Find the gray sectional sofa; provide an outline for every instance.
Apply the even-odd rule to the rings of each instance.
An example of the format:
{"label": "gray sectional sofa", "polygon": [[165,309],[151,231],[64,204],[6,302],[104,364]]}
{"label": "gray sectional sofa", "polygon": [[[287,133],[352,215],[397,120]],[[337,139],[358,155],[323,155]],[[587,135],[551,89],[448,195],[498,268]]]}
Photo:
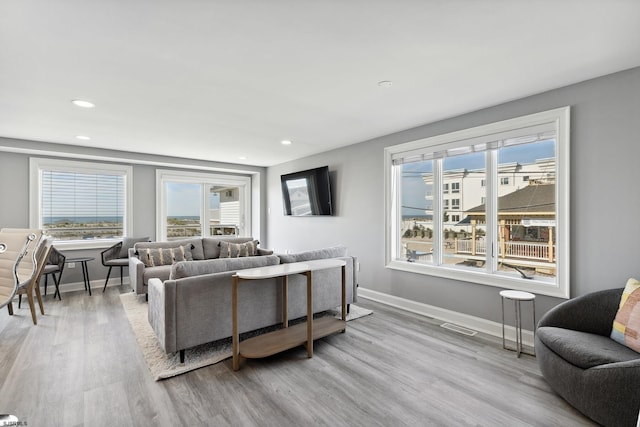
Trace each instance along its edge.
{"label": "gray sectional sofa", "polygon": [[[194,261],[199,261],[219,258],[220,254],[220,242],[224,241],[232,243],[243,243],[253,241],[253,237],[206,237],[204,238],[197,237],[188,239],[160,242],[137,242],[129,251],[129,273],[131,286],[136,294],[146,294],[149,280],[152,278],[157,278],[161,280],[169,280],[172,264],[153,266],[146,266],[139,258],[139,253],[146,249],[169,248],[174,248],[178,246],[190,246],[190,253]],[[272,254],[272,251],[258,248],[258,255],[265,255]]]}
{"label": "gray sectional sofa", "polygon": [[[335,247],[289,255],[270,255],[234,258],[182,261],[171,265],[168,279],[150,278],[148,284],[149,321],[164,351],[171,353],[180,351],[181,359],[184,359],[184,350],[202,344],[229,337],[232,333],[231,277],[238,270],[250,268],[317,259],[337,258],[346,261],[346,303],[351,304],[357,300],[357,259],[347,255],[345,247]],[[239,333],[246,332],[278,324],[282,321],[282,281],[278,278],[251,281],[242,281],[238,287]],[[315,313],[341,306],[341,267],[317,271],[313,272],[313,309]],[[301,275],[289,276],[288,299],[288,319],[306,316],[306,278]]]}

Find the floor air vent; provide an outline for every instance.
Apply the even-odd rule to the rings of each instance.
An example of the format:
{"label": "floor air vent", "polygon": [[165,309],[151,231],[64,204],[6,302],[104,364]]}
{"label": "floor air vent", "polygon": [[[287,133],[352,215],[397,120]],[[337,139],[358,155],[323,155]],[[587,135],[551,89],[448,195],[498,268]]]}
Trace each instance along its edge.
{"label": "floor air vent", "polygon": [[450,323],[444,323],[440,325],[440,326],[444,328],[455,332],[461,334],[469,336],[475,336],[478,332],[461,326]]}

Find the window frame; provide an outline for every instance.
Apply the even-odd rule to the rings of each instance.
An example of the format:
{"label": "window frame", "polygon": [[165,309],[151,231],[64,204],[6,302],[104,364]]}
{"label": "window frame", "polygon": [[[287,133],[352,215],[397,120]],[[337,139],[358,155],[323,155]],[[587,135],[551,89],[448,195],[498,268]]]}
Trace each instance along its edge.
{"label": "window frame", "polygon": [[[238,236],[244,236],[248,237],[252,236],[252,186],[251,177],[246,176],[199,172],[193,172],[158,169],[156,171],[156,235],[159,241],[166,241],[167,198],[166,182],[171,182],[210,185],[223,185],[236,186],[240,188],[240,196],[243,201],[241,213],[241,219],[238,231]],[[208,216],[203,207],[206,206],[206,194],[201,194],[201,208],[200,217],[207,219]],[[210,237],[208,228],[203,227],[202,231],[203,237]]]}
{"label": "window frame", "polygon": [[[527,291],[539,294],[562,298],[570,298],[570,106],[554,109],[422,139],[384,148],[385,182],[385,267],[391,269],[446,278],[490,286]],[[515,272],[511,274],[491,272],[487,270],[476,271],[457,269],[441,264],[407,262],[399,258],[401,251],[401,240],[400,225],[402,221],[401,192],[401,167],[394,166],[394,159],[399,158],[415,159],[421,156],[429,156],[448,150],[463,150],[472,145],[502,138],[505,135],[524,135],[534,133],[531,129],[549,129],[555,129],[556,189],[556,270],[555,283],[533,279],[524,279]],[[493,159],[493,166],[487,169],[487,201],[491,200],[493,206],[486,214],[492,218],[498,201],[499,175],[497,168],[497,160]],[[434,221],[434,249],[440,247],[442,242],[439,236],[442,230],[437,229],[439,221]],[[442,209],[434,193],[434,219],[438,218]],[[487,236],[495,236],[495,227],[488,224]],[[497,253],[497,237],[490,240],[494,248],[493,253]],[[487,264],[496,262],[487,249]],[[434,176],[434,184],[439,181]]]}
{"label": "window frame", "polygon": [[[123,237],[131,236],[133,228],[132,222],[133,214],[132,178],[134,169],[129,165],[87,161],[80,161],[52,158],[30,157],[30,166],[29,197],[30,201],[29,216],[30,228],[43,229],[42,216],[42,195],[43,171],[72,172],[90,174],[115,175],[124,176],[124,188],[123,231]],[[121,237],[106,239],[74,240],[54,240],[54,245],[62,250],[106,248],[122,240]]]}

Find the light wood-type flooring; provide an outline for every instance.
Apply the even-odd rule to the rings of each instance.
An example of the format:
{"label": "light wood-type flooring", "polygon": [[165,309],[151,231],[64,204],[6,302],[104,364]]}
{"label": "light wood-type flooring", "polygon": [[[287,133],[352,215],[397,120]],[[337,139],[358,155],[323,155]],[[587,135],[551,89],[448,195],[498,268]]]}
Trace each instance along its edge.
{"label": "light wood-type flooring", "polygon": [[373,309],[375,314],[348,323],[347,332],[316,341],[313,359],[308,359],[302,347],[262,360],[250,360],[243,363],[241,370],[233,372],[230,360],[157,383],[152,380],[120,303],[119,293],[128,291],[126,285],[89,295],[82,292],[66,293],[61,302],[45,296],[45,317],[38,313],[39,323],[33,327],[27,303],[10,318],[5,307],[0,313],[0,414],[13,414],[30,427],[51,426],[357,426],[588,426],[593,424],[552,392],[540,374],[534,357],[527,356],[517,359],[515,353],[501,349],[501,340],[486,336],[466,337],[440,327],[437,321],[361,299],[359,305]]}

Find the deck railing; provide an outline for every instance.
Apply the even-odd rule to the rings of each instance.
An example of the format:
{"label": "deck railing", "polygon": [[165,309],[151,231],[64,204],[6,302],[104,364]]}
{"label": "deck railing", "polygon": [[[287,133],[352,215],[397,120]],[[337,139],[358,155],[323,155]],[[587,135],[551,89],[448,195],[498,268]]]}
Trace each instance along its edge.
{"label": "deck railing", "polygon": [[[508,241],[498,245],[499,257],[518,258],[540,261],[555,262],[555,257],[550,258],[550,248],[555,255],[555,245],[551,245],[547,243],[512,241]],[[480,255],[484,255],[487,253],[486,240],[477,240],[475,243],[475,254],[473,250],[473,242],[470,240],[456,240],[454,247],[456,248],[455,253],[459,254]]]}

